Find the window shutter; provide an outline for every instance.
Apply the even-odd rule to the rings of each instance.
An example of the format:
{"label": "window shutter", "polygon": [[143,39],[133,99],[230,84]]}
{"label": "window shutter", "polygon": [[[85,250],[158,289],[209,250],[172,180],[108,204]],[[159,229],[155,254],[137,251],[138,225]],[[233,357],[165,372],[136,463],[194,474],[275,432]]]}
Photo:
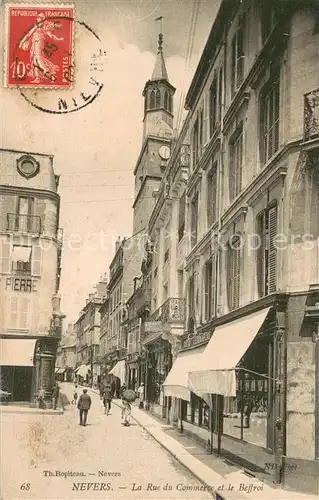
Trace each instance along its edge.
{"label": "window shutter", "polygon": [[276,291],[277,281],[277,255],[276,248],[274,244],[274,240],[276,236],[277,232],[277,206],[270,208],[268,215],[269,239],[268,264],[268,293],[272,293],[272,292]]}
{"label": "window shutter", "polygon": [[20,297],[20,301],[19,320],[19,328],[24,329],[28,329],[29,325],[29,317],[30,299],[26,297]]}
{"label": "window shutter", "polygon": [[10,302],[10,328],[13,329],[17,329],[18,327],[18,297],[11,297]]}
{"label": "window shutter", "polygon": [[261,297],[265,295],[265,235],[265,230],[264,217],[264,213],[258,217],[258,226],[257,228],[260,239],[260,244],[257,250],[257,263],[256,267],[257,275],[257,280],[258,296]]}
{"label": "window shutter", "polygon": [[34,245],[32,248],[32,275],[36,276],[40,276],[41,275],[42,255],[42,248],[38,245]]}
{"label": "window shutter", "polygon": [[212,254],[212,289],[212,297],[211,301],[212,307],[211,306],[212,317],[215,317],[216,315],[216,268],[217,258],[215,253],[213,256]]}
{"label": "window shutter", "polygon": [[209,94],[206,92],[204,95],[204,121],[203,132],[204,140],[203,138],[204,146],[208,143],[210,135],[209,126]]}
{"label": "window shutter", "polygon": [[1,265],[2,272],[3,274],[7,274],[11,272],[10,259],[11,261],[10,257],[11,247],[10,242],[6,241],[2,241],[2,252],[1,259],[2,267]]}

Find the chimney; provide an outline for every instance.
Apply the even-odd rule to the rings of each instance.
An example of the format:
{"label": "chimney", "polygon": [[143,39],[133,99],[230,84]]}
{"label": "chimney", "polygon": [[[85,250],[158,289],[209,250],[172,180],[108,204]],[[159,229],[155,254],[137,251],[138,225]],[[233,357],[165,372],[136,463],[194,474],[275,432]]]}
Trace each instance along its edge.
{"label": "chimney", "polygon": [[118,238],[115,244],[115,253],[117,252],[121,244],[121,238],[119,235]]}

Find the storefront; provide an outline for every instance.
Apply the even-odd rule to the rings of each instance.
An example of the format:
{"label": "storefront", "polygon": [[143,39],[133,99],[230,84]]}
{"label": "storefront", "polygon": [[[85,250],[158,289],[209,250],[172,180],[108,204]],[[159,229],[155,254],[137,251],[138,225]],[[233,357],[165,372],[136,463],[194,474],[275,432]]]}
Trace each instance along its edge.
{"label": "storefront", "polygon": [[41,386],[47,393],[51,393],[54,383],[55,377],[54,368],[55,364],[57,343],[55,339],[17,338],[11,338],[7,337],[0,339],[1,388],[10,393],[9,402],[33,402],[36,394]]}
{"label": "storefront", "polygon": [[166,407],[168,402],[166,397],[164,397],[163,384],[167,375],[170,370],[172,362],[171,350],[171,346],[169,342],[160,338],[148,346],[147,345],[148,351],[146,366],[146,395],[147,407],[156,414],[163,416],[165,415]]}
{"label": "storefront", "polygon": [[[165,394],[181,398],[179,408],[179,427],[200,439],[213,451],[241,464],[247,468],[261,472],[265,470],[265,463],[276,463],[275,454],[280,435],[275,433],[275,420],[278,416],[280,405],[280,397],[278,379],[279,366],[278,349],[275,338],[275,311],[268,307],[216,327],[208,344],[181,352],[177,358],[169,375],[164,383]],[[274,468],[268,471],[270,475],[275,472]]]}

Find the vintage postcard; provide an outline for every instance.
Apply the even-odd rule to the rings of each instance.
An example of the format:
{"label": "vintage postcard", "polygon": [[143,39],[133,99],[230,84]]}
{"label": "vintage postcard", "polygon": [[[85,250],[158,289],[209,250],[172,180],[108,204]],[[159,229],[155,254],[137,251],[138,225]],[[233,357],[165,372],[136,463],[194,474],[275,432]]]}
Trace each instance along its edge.
{"label": "vintage postcard", "polygon": [[130,499],[315,500],[319,493],[319,0],[120,0],[22,1],[0,0],[1,93],[0,97],[0,500]]}

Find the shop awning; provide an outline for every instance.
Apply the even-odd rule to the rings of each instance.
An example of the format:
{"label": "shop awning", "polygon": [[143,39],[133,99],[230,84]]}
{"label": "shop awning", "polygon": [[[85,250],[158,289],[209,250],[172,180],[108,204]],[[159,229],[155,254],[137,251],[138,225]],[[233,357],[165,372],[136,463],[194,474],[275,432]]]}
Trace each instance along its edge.
{"label": "shop awning", "polygon": [[57,374],[59,372],[60,368],[55,368],[55,373]]}
{"label": "shop awning", "polygon": [[202,355],[199,365],[201,369],[195,370],[190,370],[188,378],[188,386],[190,390],[196,393],[200,392],[224,395],[236,397],[236,367],[256,336],[266,318],[270,308],[266,308],[229,323],[217,327],[214,332]]}
{"label": "shop awning", "polygon": [[118,361],[114,367],[110,370],[109,374],[111,374],[120,379],[122,385],[125,381],[125,360],[120,360],[122,361]]}
{"label": "shop awning", "polygon": [[84,379],[88,374],[89,369],[85,364],[81,364],[75,371],[75,373],[79,376],[83,377]]}
{"label": "shop awning", "polygon": [[56,373],[60,374],[63,374],[65,372],[65,368],[59,368],[58,372]]}
{"label": "shop awning", "polygon": [[30,367],[34,366],[34,355],[36,340],[34,339],[3,339],[3,337],[0,341],[0,366],[21,366]]}
{"label": "shop awning", "polygon": [[31,251],[31,247],[29,246],[14,246],[13,248],[12,259],[13,261],[17,261],[28,262],[30,259]]}
{"label": "shop awning", "polygon": [[200,360],[206,346],[201,346],[196,348],[182,352],[179,354],[174,363],[163,384],[164,395],[179,398],[190,402],[190,390],[188,387],[188,373],[200,367]]}

